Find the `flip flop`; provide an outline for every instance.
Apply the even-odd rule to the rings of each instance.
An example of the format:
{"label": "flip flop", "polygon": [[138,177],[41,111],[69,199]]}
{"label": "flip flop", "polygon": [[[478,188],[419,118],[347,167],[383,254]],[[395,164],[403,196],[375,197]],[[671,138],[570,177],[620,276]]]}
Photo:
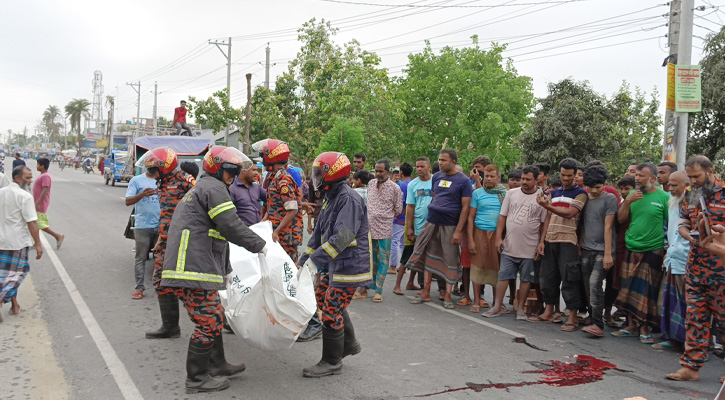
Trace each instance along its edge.
{"label": "flip flop", "polygon": [[624,329],[620,329],[620,330],[613,332],[611,332],[611,335],[615,337],[638,337],[639,335],[634,334],[629,331]]}
{"label": "flip flop", "polygon": [[362,295],[361,293],[357,292],[353,295],[352,300],[365,299],[369,296],[366,295]]}
{"label": "flip flop", "polygon": [[413,299],[415,300],[411,300],[411,304],[421,304],[426,302],[430,302],[431,301],[430,299],[426,300],[425,300],[421,298],[417,297]]}
{"label": "flip flop", "polygon": [[405,294],[401,291],[397,292],[395,290],[392,292],[396,295],[401,295],[401,296]]}
{"label": "flip flop", "polygon": [[375,303],[382,303],[383,301],[383,296],[381,295],[382,294],[376,293],[373,297],[372,301]]}
{"label": "flip flop", "polygon": [[490,305],[485,300],[481,299],[479,301],[479,306],[482,308],[490,308]]}
{"label": "flip flop", "polygon": [[468,300],[470,299],[463,297],[465,298],[461,298],[456,304],[456,305],[461,306],[468,306],[472,304],[471,300]]}
{"label": "flip flop", "polygon": [[533,323],[542,322],[550,322],[553,320],[549,319],[544,319],[539,316],[541,315],[534,315],[528,318],[529,323],[530,322],[535,322]]}
{"label": "flip flop", "polygon": [[479,313],[480,311],[480,306],[478,305],[472,305],[469,311],[473,313]]}
{"label": "flip flop", "polygon": [[489,318],[493,318],[501,316],[503,314],[502,312],[496,313],[495,313],[490,310],[489,311],[482,313],[482,317]]}
{"label": "flip flop", "polygon": [[724,375],[720,377],[719,382],[720,383],[725,383],[725,375]]}
{"label": "flip flop", "polygon": [[596,326],[594,325],[590,325],[583,328],[582,327],[582,331],[590,334],[596,337],[600,338],[604,336],[604,335],[603,331]]}
{"label": "flip flop", "polygon": [[578,325],[566,323],[561,326],[561,330],[565,332],[575,332],[577,329],[578,331]]}
{"label": "flip flop", "polygon": [[58,251],[61,247],[64,241],[65,237],[65,235],[61,235],[61,239],[57,241],[57,244],[56,248]]}
{"label": "flip flop", "polygon": [[448,309],[455,309],[455,304],[451,302],[450,303],[446,302],[443,303],[443,308]]}
{"label": "flip flop", "polygon": [[529,320],[528,319],[528,316],[525,314],[518,314],[517,312],[516,320],[525,321]]}
{"label": "flip flop", "polygon": [[501,309],[500,313],[503,314],[510,314],[511,312],[512,311],[506,308],[506,307],[502,305],[501,308]]}
{"label": "flip flop", "polygon": [[671,349],[674,347],[671,343],[667,341],[663,341],[663,342],[652,344],[652,348],[659,350]]}
{"label": "flip flop", "polygon": [[551,321],[553,323],[563,323],[563,317],[561,313],[555,313]]}
{"label": "flip flop", "polygon": [[139,290],[137,290],[132,294],[131,298],[135,300],[139,300],[143,298],[143,291]]}
{"label": "flip flop", "polygon": [[686,369],[684,368],[681,369],[677,371],[677,372],[666,375],[666,378],[670,380],[679,381],[698,381],[699,377],[694,379],[686,377],[684,375],[682,371]]}
{"label": "flip flop", "polygon": [[639,339],[641,343],[651,345],[655,343],[654,340],[651,335],[639,335]]}

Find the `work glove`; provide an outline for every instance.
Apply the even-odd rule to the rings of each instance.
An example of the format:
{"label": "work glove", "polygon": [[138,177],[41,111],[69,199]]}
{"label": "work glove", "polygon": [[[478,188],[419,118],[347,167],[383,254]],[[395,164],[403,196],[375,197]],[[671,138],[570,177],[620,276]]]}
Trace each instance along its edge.
{"label": "work glove", "polygon": [[259,253],[264,255],[267,256],[268,252],[268,248],[265,246]]}

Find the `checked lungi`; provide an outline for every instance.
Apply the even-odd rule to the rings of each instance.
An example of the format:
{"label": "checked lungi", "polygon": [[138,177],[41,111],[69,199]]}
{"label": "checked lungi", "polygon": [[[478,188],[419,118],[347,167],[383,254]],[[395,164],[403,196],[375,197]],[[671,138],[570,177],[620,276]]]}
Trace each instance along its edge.
{"label": "checked lungi", "polygon": [[664,338],[668,340],[674,340],[684,344],[686,338],[686,329],[685,325],[687,309],[687,302],[685,288],[685,276],[682,274],[671,274],[671,267],[668,271],[665,283],[663,304],[661,320],[661,328]]}
{"label": "checked lungi", "polygon": [[377,294],[382,294],[384,282],[387,275],[390,264],[391,244],[393,239],[371,239],[371,247],[373,270],[373,283],[367,289],[375,290]]}
{"label": "checked lungi", "polygon": [[621,266],[621,282],[619,294],[615,303],[616,307],[626,313],[638,323],[645,324],[652,327],[658,327],[660,323],[660,311],[657,304],[659,291],[664,273],[662,268],[664,249],[660,249],[651,252],[639,253],[627,251],[624,261]]}
{"label": "checked lungi", "polygon": [[17,295],[17,291],[20,285],[29,271],[29,265],[28,256],[30,247],[18,250],[0,250],[0,302],[7,303],[11,301],[11,298]]}
{"label": "checked lungi", "polygon": [[418,272],[428,272],[445,280],[447,284],[452,285],[456,284],[458,280],[458,265],[460,258],[460,246],[451,243],[456,226],[450,226],[436,225],[426,222],[416,240],[414,251],[405,267]]}

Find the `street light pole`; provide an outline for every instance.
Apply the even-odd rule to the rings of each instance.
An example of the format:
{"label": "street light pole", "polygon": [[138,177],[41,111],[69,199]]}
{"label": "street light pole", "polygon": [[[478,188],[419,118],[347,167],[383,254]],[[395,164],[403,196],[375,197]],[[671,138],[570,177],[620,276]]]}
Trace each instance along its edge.
{"label": "street light pole", "polygon": [[[228,100],[230,103],[231,99],[230,83],[231,81],[231,66],[232,38],[228,37],[228,42],[215,42],[209,41],[209,44],[214,44],[222,53],[227,60],[227,92]],[[229,144],[229,122],[227,119],[226,123],[225,134],[225,145],[228,146]],[[226,54],[220,45],[227,44],[227,51]]]}
{"label": "street light pole", "polygon": [[[682,0],[680,20],[680,25],[677,62],[678,65],[691,65],[692,42],[694,11],[694,0]],[[685,166],[687,151],[689,113],[676,113],[675,118],[679,118],[679,123],[677,133],[677,138],[676,163],[679,170],[684,170]]]}

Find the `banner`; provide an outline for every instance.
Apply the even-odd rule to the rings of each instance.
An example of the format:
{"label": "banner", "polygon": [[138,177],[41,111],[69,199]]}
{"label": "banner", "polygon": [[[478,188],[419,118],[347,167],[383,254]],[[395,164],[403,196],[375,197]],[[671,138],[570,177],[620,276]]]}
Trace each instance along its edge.
{"label": "banner", "polygon": [[677,65],[675,77],[675,112],[688,113],[701,112],[701,81],[700,66],[696,65]]}
{"label": "banner", "polygon": [[667,83],[666,110],[674,110],[675,106],[676,96],[675,97],[676,87],[675,64],[671,63],[667,63]]}
{"label": "banner", "polygon": [[663,156],[663,161],[667,161],[675,163],[677,162],[676,158],[677,144],[677,130],[679,123],[679,117],[675,117],[671,113],[669,117],[665,123],[665,136]]}

